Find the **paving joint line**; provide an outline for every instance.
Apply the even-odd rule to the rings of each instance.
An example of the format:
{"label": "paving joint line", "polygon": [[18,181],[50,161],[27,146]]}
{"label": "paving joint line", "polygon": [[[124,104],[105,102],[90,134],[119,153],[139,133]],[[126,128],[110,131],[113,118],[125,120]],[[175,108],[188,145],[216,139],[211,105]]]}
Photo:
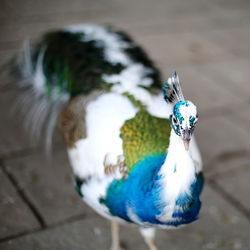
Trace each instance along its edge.
{"label": "paving joint line", "polygon": [[34,233],[41,231],[41,228],[37,229],[35,229],[26,231],[13,235],[8,236],[1,239],[0,240],[0,244],[5,242],[8,241],[13,240],[17,238],[21,238],[20,237],[28,235]]}
{"label": "paving joint line", "polygon": [[[214,179],[214,174],[210,176],[206,177],[206,181],[211,188],[218,193],[228,202],[244,215],[250,220],[250,211],[244,206],[238,200],[233,197],[217,183]],[[205,165],[205,169],[208,169],[208,165],[209,166],[213,168],[218,164],[226,161],[233,157],[233,158],[238,157],[250,157],[250,151],[244,149],[240,149],[242,150],[224,152],[214,157],[209,163]],[[206,172],[209,174],[207,171]]]}
{"label": "paving joint line", "polygon": [[250,213],[247,208],[242,205],[238,200],[233,197],[225,190],[219,185],[214,180],[207,178],[207,182],[210,187],[215,191],[221,195],[224,199],[232,205],[240,212],[250,220]]}
{"label": "paving joint line", "polygon": [[4,238],[0,239],[0,243],[3,243],[10,240],[14,240],[21,237],[34,234],[34,233],[46,231],[46,230],[56,228],[70,223],[74,223],[75,222],[86,218],[87,216],[86,212],[81,214],[77,215],[58,222],[53,224],[51,224],[45,227],[36,229],[30,230],[14,235],[8,236]]}
{"label": "paving joint line", "polygon": [[[45,157],[46,155],[45,148],[44,148],[41,146],[35,146],[33,147],[29,147],[22,149],[10,152],[9,153],[0,155],[0,159],[4,160],[2,161],[9,160],[30,156],[28,155],[31,155],[36,154],[40,152],[44,153]],[[65,146],[60,144],[54,144],[56,145],[52,145],[52,152],[60,150],[65,149]]]}
{"label": "paving joint line", "polygon": [[228,170],[217,171],[211,172],[213,173],[206,172],[206,178],[209,179],[224,177],[229,177],[233,175],[239,173],[237,172],[247,170],[249,169],[249,165],[248,164],[244,164],[236,168],[226,169]]}
{"label": "paving joint line", "polygon": [[41,228],[45,228],[46,226],[46,224],[42,216],[36,207],[28,197],[25,193],[23,189],[19,186],[18,182],[15,178],[7,169],[4,163],[4,161],[1,161],[1,163],[3,171],[6,175],[16,190],[18,194],[24,202],[28,207],[39,223]]}
{"label": "paving joint line", "polygon": [[11,152],[4,154],[0,155],[0,160],[1,158],[4,162],[6,160],[19,158],[27,156],[32,154],[36,152],[37,152],[38,148],[28,147],[23,149],[17,150],[15,150]]}
{"label": "paving joint line", "polygon": [[[225,151],[217,155],[210,160],[204,167],[205,170],[208,169],[214,169],[217,165],[218,164],[225,162],[228,160],[230,160],[232,158],[238,158],[245,157],[250,158],[250,151],[243,149],[238,149],[240,150],[226,151]],[[208,173],[209,173],[208,171],[204,171]]]}

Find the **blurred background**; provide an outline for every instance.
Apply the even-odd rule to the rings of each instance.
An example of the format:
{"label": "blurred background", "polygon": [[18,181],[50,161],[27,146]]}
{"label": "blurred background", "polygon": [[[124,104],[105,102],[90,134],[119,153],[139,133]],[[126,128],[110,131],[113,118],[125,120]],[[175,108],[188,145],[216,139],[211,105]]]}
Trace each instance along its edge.
{"label": "blurred background", "polygon": [[[191,100],[197,105],[200,117],[196,132],[196,137],[200,147],[204,162],[206,185],[202,196],[203,206],[199,221],[179,230],[173,231],[158,231],[157,238],[159,249],[189,249],[193,250],[218,249],[250,249],[250,97],[249,73],[250,69],[250,0],[191,0],[187,1],[145,0],[53,0],[0,0],[0,64],[4,63],[22,47],[23,40],[28,39],[34,40],[40,36],[42,32],[74,23],[99,23],[110,24],[126,31],[146,50],[162,72],[164,81],[175,70],[179,73],[185,97]],[[19,93],[12,87],[0,88],[0,250],[23,249],[27,250],[42,249],[75,249],[109,249],[110,245],[109,223],[97,215],[82,202],[76,193],[72,184],[72,175],[60,137],[56,135],[51,160],[46,160],[43,145],[35,145],[24,132],[19,120],[15,118],[10,119],[11,106]],[[143,240],[135,228],[122,227],[121,240],[126,249],[146,249]],[[0,83],[5,83],[9,79],[2,78]]]}

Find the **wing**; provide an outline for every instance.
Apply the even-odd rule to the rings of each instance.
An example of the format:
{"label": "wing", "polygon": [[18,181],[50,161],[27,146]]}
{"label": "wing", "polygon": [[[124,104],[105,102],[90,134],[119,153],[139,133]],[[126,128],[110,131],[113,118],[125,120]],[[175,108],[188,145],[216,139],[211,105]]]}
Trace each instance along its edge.
{"label": "wing", "polygon": [[146,68],[144,78],[150,78],[152,81],[152,87],[161,87],[160,75],[159,72],[143,50],[143,49],[136,45],[127,34],[109,27],[94,25],[71,26],[62,30],[47,33],[35,47],[32,53],[32,63],[35,75],[37,68],[41,64],[46,82],[46,90],[48,95],[52,95],[51,91],[55,88],[59,91],[63,91],[70,94],[71,97],[76,95],[89,93],[93,90],[98,89],[106,89],[117,83],[106,81],[110,75],[118,75],[132,63],[134,64],[138,63]]}
{"label": "wing", "polygon": [[125,159],[125,164],[129,173],[134,166],[139,162],[143,160],[145,157],[157,155],[165,155],[169,144],[170,130],[170,124],[168,119],[158,118],[150,115],[144,108],[137,113],[135,117],[131,119],[126,121],[124,125],[121,129],[121,137],[123,141],[123,151]]}
{"label": "wing", "polygon": [[75,25],[59,30],[47,33],[30,49],[27,42],[22,54],[17,59],[13,66],[13,71],[18,73],[16,81],[18,87],[24,87],[24,94],[21,98],[22,108],[24,111],[29,129],[34,135],[40,136],[41,128],[46,127],[46,144],[49,148],[51,141],[53,131],[58,115],[65,104],[74,97],[81,94],[87,95],[99,90],[105,90],[109,91],[114,85],[120,85],[127,84],[127,78],[134,79],[135,84],[133,86],[150,90],[155,87],[160,88],[161,84],[159,72],[143,50],[126,34],[109,27],[96,25],[84,24],[86,25]]}

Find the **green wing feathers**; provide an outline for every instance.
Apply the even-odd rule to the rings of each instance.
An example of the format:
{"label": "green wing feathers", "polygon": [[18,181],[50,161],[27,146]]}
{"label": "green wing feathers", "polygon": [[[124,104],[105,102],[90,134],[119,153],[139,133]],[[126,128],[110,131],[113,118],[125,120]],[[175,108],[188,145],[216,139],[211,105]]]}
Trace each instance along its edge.
{"label": "green wing feathers", "polygon": [[113,64],[104,59],[104,52],[102,47],[97,47],[94,40],[83,42],[84,37],[84,33],[73,33],[66,31],[59,31],[57,32],[48,33],[37,46],[33,54],[33,65],[35,65],[42,50],[45,49],[43,60],[43,72],[45,76],[48,95],[50,95],[53,87],[57,87],[59,91],[64,91],[73,97],[80,93],[86,94],[92,91],[90,90],[109,87],[109,84],[104,82],[101,76],[104,74],[119,74],[124,67],[119,63]]}
{"label": "green wing feathers", "polygon": [[[42,64],[43,73],[46,80],[46,87],[47,95],[50,96],[55,88],[56,87],[57,91],[67,93],[72,97],[73,97],[79,94],[87,94],[96,89],[108,89],[114,85],[114,83],[104,82],[103,75],[118,75],[129,66],[119,62],[110,61],[106,56],[107,41],[95,39],[83,31],[81,32],[72,32],[68,30],[60,30],[48,33],[47,33],[35,47],[32,54],[32,62],[34,74],[42,52],[43,53]],[[160,89],[161,83],[159,72],[143,50],[132,41],[129,36],[122,32],[116,31],[110,28],[106,27],[105,30],[110,36],[119,37],[119,39],[116,43],[109,45],[112,48],[124,43],[128,45],[122,49],[122,53],[134,63],[138,63],[149,69],[147,77],[152,78],[152,84],[148,88],[155,87]]]}

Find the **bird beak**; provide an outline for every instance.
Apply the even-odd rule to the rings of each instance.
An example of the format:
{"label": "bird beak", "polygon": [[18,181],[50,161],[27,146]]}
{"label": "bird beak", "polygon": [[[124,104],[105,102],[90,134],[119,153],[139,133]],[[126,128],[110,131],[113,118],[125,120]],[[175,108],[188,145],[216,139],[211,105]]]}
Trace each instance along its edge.
{"label": "bird beak", "polygon": [[190,150],[189,149],[190,140],[183,140],[184,146],[186,151]]}
{"label": "bird beak", "polygon": [[182,136],[185,149],[187,151],[189,150],[189,146],[191,138],[192,133],[191,132],[187,127],[185,130],[183,130]]}

